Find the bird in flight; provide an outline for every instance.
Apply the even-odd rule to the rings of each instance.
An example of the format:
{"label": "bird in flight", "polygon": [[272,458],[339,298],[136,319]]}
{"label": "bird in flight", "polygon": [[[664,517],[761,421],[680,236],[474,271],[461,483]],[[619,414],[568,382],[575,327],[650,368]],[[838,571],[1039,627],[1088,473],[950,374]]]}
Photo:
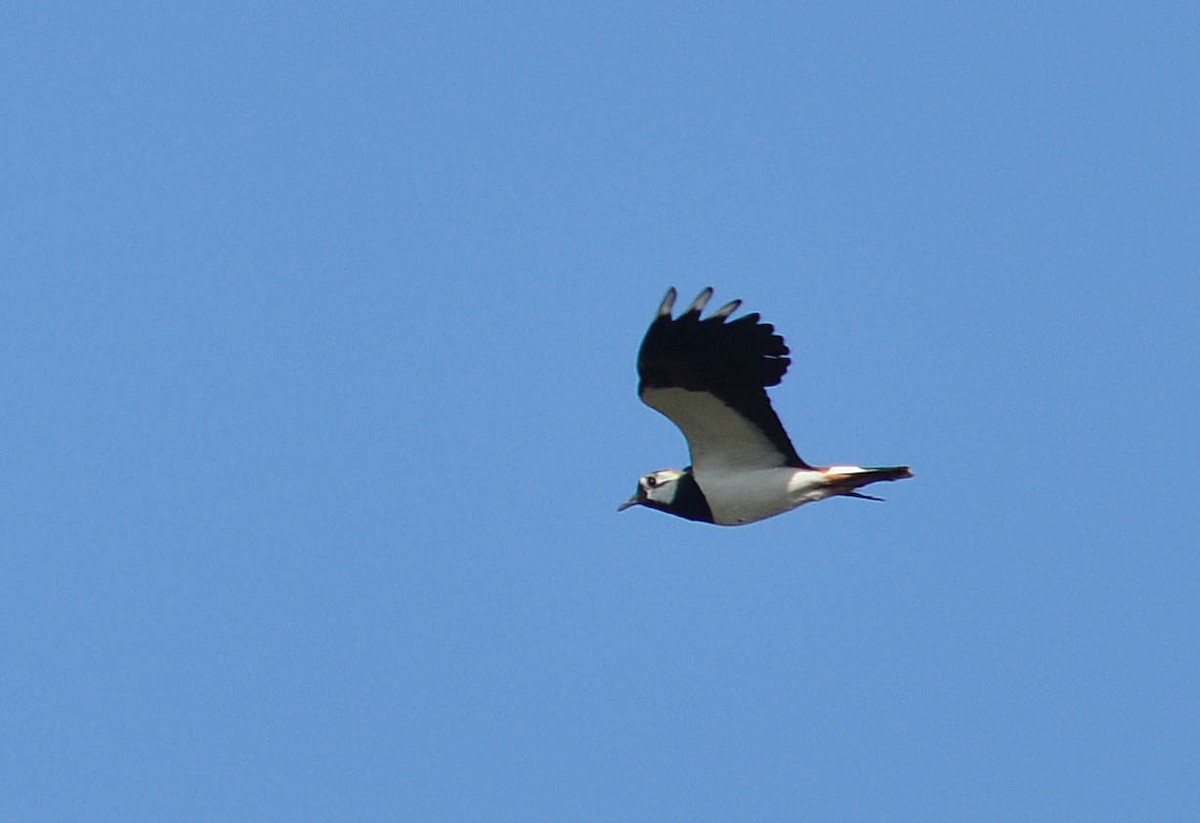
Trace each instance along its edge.
{"label": "bird in flight", "polygon": [[755,312],[729,320],[742,301],[732,301],[701,320],[701,314],[714,293],[712,288],[705,289],[679,318],[672,317],[677,292],[669,288],[644,338],[638,356],[640,400],[669,418],[686,435],[693,464],[683,470],[663,469],[641,477],[635,494],[617,511],[640,505],[691,520],[729,526],[746,524],[772,517],[804,504],[838,496],[880,500],[857,491],[868,484],[913,477],[910,467],[811,466],[800,458],[771,405],[765,389],[780,383],[791,362],[782,337]]}

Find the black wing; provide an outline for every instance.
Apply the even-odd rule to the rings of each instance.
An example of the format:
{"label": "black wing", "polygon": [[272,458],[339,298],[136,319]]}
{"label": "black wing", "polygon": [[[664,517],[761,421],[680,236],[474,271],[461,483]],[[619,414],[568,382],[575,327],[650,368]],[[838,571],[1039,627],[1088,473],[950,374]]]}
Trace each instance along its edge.
{"label": "black wing", "polygon": [[789,352],[782,338],[754,312],[727,323],[727,319],[742,303],[734,300],[702,320],[699,316],[714,292],[706,288],[679,318],[671,317],[677,291],[669,289],[643,341],[638,357],[639,395],[645,403],[671,419],[686,435],[696,471],[783,467],[810,468],[798,455],[769,401],[765,388],[779,383],[790,365]]}

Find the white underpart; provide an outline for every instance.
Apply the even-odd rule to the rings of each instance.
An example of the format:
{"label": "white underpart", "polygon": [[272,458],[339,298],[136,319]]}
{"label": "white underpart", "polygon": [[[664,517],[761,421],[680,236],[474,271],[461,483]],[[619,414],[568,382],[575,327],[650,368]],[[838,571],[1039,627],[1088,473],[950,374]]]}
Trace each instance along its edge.
{"label": "white underpart", "polygon": [[688,441],[693,465],[698,481],[702,474],[742,473],[756,470],[786,468],[789,473],[796,471],[786,467],[786,457],[757,426],[708,392],[691,391],[679,388],[650,388],[643,393],[643,400],[670,419],[682,430]]}
{"label": "white underpart", "polygon": [[[668,417],[684,432],[690,447],[694,476],[707,500],[715,522],[724,525],[735,525],[753,522],[785,512],[803,504],[827,498],[832,491],[826,472],[787,466],[785,456],[757,426],[711,394],[677,388],[647,389],[643,396],[646,403]],[[865,470],[855,466],[840,466],[827,470],[831,474],[854,474]]]}
{"label": "white underpart", "polygon": [[824,472],[815,470],[785,467],[753,471],[729,472],[696,472],[695,477],[708,502],[715,523],[722,525],[739,525],[758,521],[790,510],[806,503],[818,501],[830,496],[833,490]]}

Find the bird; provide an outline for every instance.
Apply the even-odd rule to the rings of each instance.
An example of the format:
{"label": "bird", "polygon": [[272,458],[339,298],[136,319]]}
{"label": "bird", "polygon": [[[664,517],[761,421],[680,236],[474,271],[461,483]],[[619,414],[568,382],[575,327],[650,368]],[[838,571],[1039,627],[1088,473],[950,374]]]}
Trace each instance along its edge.
{"label": "bird", "polygon": [[669,288],[640,346],[637,362],[640,400],[672,421],[685,435],[693,464],[683,469],[662,469],[642,476],[632,497],[617,508],[619,512],[639,505],[693,521],[725,526],[746,525],[778,515],[805,504],[839,496],[880,501],[857,490],[870,484],[913,477],[910,466],[861,467],[854,465],[813,466],[801,459],[773,408],[766,390],[780,383],[792,362],[783,338],[755,312],[730,320],[743,301],[735,300],[700,319],[715,290],[707,287],[679,317],[673,317],[677,291]]}

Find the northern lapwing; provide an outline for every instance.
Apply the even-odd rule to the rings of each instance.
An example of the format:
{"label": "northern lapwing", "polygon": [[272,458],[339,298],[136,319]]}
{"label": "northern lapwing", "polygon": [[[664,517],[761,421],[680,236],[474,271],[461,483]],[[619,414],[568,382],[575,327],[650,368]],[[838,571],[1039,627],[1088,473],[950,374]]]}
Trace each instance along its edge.
{"label": "northern lapwing", "polygon": [[771,404],[765,388],[779,384],[791,363],[782,337],[755,312],[729,320],[742,301],[732,301],[701,320],[701,314],[714,293],[712,288],[705,289],[679,318],[672,317],[677,292],[670,288],[643,340],[638,357],[639,395],[643,402],[666,416],[681,429],[688,442],[693,464],[683,470],[665,469],[641,477],[635,495],[618,508],[618,512],[639,504],[690,520],[729,526],[743,525],[775,516],[804,504],[836,496],[880,500],[856,491],[869,484],[913,477],[910,467],[811,466],[799,457]]}

